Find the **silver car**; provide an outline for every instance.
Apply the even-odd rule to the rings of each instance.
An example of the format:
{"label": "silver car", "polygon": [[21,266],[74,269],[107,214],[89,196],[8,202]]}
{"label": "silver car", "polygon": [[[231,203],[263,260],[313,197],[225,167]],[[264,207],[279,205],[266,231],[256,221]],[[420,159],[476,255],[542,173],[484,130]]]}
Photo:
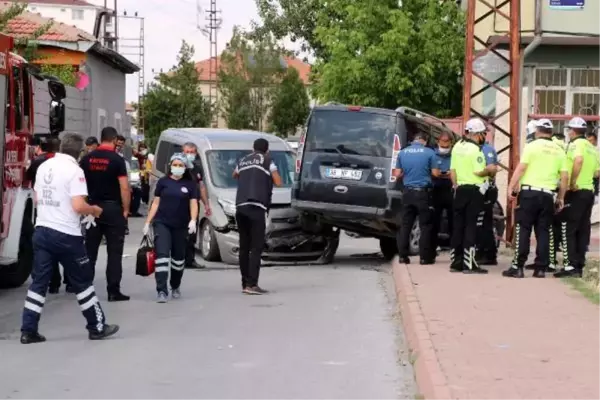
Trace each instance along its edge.
{"label": "silver car", "polygon": [[171,154],[182,151],[183,143],[192,142],[198,147],[205,185],[207,190],[212,214],[206,217],[202,203],[200,209],[200,227],[197,239],[197,247],[205,261],[222,261],[229,264],[238,264],[239,239],[235,217],[235,201],[237,182],[231,175],[239,159],[251,152],[254,140],[261,137],[269,141],[270,154],[282,177],[283,187],[273,188],[272,203],[267,223],[265,248],[263,252],[263,259],[270,261],[307,261],[319,263],[328,263],[332,261],[339,243],[339,231],[333,231],[325,235],[306,232],[301,227],[298,213],[291,206],[291,189],[294,177],[294,158],[291,147],[283,140],[273,135],[259,132],[222,129],[194,128],[167,129],[160,136],[150,177],[151,197],[157,180],[165,174]]}

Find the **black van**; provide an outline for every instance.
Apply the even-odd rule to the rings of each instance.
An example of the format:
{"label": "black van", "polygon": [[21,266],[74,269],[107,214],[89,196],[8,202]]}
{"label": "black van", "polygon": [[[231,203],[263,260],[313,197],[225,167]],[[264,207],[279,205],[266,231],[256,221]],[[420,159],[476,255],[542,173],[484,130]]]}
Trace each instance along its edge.
{"label": "black van", "polygon": [[[439,119],[405,107],[395,110],[334,104],[314,107],[307,122],[306,130],[299,143],[295,168],[295,178],[292,194],[292,206],[301,212],[304,229],[316,233],[324,229],[335,227],[364,236],[379,238],[382,252],[386,258],[391,259],[396,252],[395,234],[397,229],[397,215],[401,206],[401,182],[396,182],[392,172],[400,150],[408,145],[417,132],[428,132],[432,147],[441,131],[449,131],[457,141],[457,136]],[[411,238],[411,252],[418,250],[419,229],[416,223]]]}

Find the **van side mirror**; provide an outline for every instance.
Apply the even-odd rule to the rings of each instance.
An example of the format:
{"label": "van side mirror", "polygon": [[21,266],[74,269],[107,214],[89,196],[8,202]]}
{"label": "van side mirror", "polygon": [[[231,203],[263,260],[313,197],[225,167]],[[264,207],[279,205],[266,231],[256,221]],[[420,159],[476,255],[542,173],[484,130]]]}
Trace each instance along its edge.
{"label": "van side mirror", "polygon": [[62,100],[66,98],[66,90],[65,86],[61,82],[54,80],[49,80],[48,83],[48,90],[52,100],[57,102],[61,102]]}
{"label": "van side mirror", "polygon": [[64,131],[65,127],[65,106],[63,102],[53,100],[50,104],[49,117],[49,122],[50,132],[53,134],[57,134]]}

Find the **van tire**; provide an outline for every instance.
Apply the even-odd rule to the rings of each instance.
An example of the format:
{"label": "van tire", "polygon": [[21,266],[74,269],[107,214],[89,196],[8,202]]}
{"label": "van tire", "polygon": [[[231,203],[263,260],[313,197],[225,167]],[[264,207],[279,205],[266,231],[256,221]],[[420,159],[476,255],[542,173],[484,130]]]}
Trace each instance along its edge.
{"label": "van tire", "polygon": [[31,273],[33,265],[33,235],[34,231],[33,220],[33,210],[32,203],[28,202],[24,213],[19,242],[18,261],[12,264],[4,266],[0,266],[0,289],[16,288],[22,286],[27,280]]}
{"label": "van tire", "polygon": [[339,246],[339,241],[340,231],[339,228],[336,232],[334,229],[328,237],[326,246],[321,256],[318,261],[318,263],[323,265],[330,264],[334,261],[335,255]]}
{"label": "van tire", "polygon": [[[198,238],[200,253],[203,259],[207,261],[221,261],[220,253],[214,230],[212,225],[209,220],[204,220],[201,226],[199,233],[199,238]],[[208,240],[208,246],[204,245],[205,240]]]}
{"label": "van tire", "polygon": [[419,243],[421,234],[420,227],[418,220],[416,220],[413,226],[409,235],[409,255],[413,256],[419,254]]}
{"label": "van tire", "polygon": [[380,250],[385,260],[390,261],[394,258],[394,256],[398,254],[397,241],[393,238],[389,238],[380,238],[379,240],[380,246]]}

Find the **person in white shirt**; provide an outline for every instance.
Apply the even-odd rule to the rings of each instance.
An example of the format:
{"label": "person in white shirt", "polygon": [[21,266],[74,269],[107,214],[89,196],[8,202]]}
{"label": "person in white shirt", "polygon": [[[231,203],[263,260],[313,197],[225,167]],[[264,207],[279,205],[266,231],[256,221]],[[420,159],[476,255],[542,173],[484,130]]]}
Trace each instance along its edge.
{"label": "person in white shirt", "polygon": [[60,152],[39,167],[34,188],[37,207],[36,227],[33,239],[34,261],[31,284],[27,293],[22,319],[21,336],[21,343],[26,344],[43,342],[47,339],[38,333],[38,326],[52,274],[52,265],[60,261],[64,268],[64,272],[72,286],[86,322],[90,340],[100,340],[115,334],[119,329],[119,325],[108,325],[105,321],[105,316],[95,293],[92,268],[86,253],[81,227],[80,215],[88,215],[87,220],[93,223],[93,218],[99,217],[103,208],[89,205],[85,199],[88,194],[85,176],[76,159],[83,148],[83,138],[76,134],[66,134],[61,141]]}

